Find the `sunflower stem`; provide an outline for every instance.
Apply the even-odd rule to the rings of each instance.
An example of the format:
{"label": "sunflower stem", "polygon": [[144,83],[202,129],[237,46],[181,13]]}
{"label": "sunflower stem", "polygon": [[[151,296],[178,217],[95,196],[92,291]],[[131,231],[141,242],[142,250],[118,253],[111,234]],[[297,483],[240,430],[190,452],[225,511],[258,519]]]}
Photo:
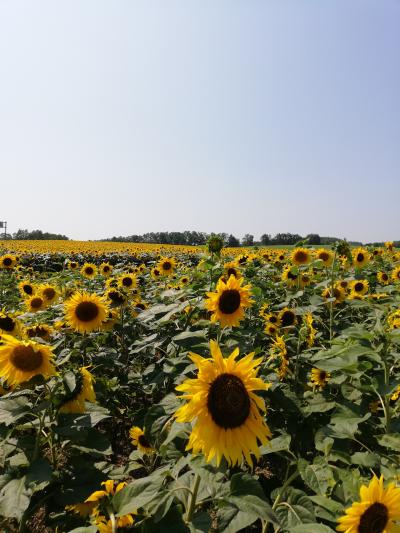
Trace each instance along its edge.
{"label": "sunflower stem", "polygon": [[[334,296],[334,280],[335,282],[334,270],[337,252],[336,249],[333,257],[331,269],[330,284],[330,298],[332,299]],[[332,340],[333,336],[333,312],[334,302],[331,300],[329,303],[329,310],[330,314],[329,321],[329,337],[330,341]]]}
{"label": "sunflower stem", "polygon": [[109,514],[112,528],[112,533],[116,533],[118,528],[117,525],[114,512],[110,509],[107,509]]}
{"label": "sunflower stem", "polygon": [[196,505],[197,496],[200,483],[200,476],[201,475],[197,474],[196,475],[192,492],[192,495],[190,500],[190,504],[188,509],[186,518],[186,522],[191,522],[192,518]]}
{"label": "sunflower stem", "polygon": [[273,505],[272,506],[272,510],[275,510],[276,508],[280,503],[280,501],[284,492],[293,480],[297,478],[300,474],[298,470],[297,470],[288,478],[287,478],[275,500]]}
{"label": "sunflower stem", "polygon": [[46,415],[46,411],[43,416],[39,418],[39,428],[37,432],[35,442],[33,454],[32,459],[32,463],[38,458],[40,445],[40,439],[43,428],[44,419]]}

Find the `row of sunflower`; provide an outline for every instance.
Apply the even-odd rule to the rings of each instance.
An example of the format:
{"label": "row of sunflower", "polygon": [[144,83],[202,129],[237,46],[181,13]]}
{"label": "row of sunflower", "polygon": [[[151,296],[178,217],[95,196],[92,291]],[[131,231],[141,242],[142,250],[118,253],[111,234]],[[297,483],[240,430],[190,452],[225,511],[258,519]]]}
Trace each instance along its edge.
{"label": "row of sunflower", "polygon": [[222,250],[216,241],[210,244],[210,256],[200,249],[140,245],[110,248],[110,243],[38,244],[20,244],[0,256],[0,429],[1,447],[0,525],[4,531],[221,531],[301,532],[391,533],[400,530],[400,460],[400,371],[398,357],[400,342],[400,255],[390,242],[383,247],[350,249],[345,241],[330,249],[295,248],[283,249]]}

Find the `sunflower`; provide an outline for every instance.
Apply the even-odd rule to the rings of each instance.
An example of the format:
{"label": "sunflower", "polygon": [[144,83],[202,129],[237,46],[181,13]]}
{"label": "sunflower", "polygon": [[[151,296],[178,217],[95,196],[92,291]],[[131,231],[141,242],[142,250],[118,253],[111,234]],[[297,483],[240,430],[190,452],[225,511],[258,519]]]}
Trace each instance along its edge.
{"label": "sunflower", "polygon": [[243,276],[242,275],[237,266],[236,262],[232,261],[231,262],[225,263],[224,266],[224,270],[226,275],[228,279],[232,274],[235,278],[239,278]]}
{"label": "sunflower", "polygon": [[298,285],[299,276],[298,272],[293,272],[293,270],[297,270],[296,268],[289,265],[288,265],[283,269],[281,277],[282,281],[285,281],[289,287],[293,287]]}
{"label": "sunflower", "polygon": [[176,262],[174,258],[170,257],[164,257],[162,258],[161,258],[157,265],[157,268],[161,274],[165,276],[172,276],[176,267]]}
{"label": "sunflower", "polygon": [[249,255],[247,254],[241,254],[235,259],[235,263],[238,265],[245,265],[247,262],[249,258]]}
{"label": "sunflower", "polygon": [[159,268],[155,267],[151,270],[151,275],[153,279],[159,279],[161,275],[161,272]]}
{"label": "sunflower", "polygon": [[291,257],[291,259],[292,263],[299,266],[300,265],[304,265],[310,263],[310,262],[312,258],[312,252],[309,250],[305,248],[297,248],[292,252]]}
{"label": "sunflower", "polygon": [[320,249],[316,251],[316,259],[320,260],[323,262],[324,266],[329,267],[332,263],[333,259],[333,255],[331,251],[324,249]]}
{"label": "sunflower", "polygon": [[399,531],[399,527],[395,525],[395,521],[400,520],[400,489],[396,487],[394,483],[389,484],[385,489],[383,485],[383,476],[377,478],[375,474],[368,486],[364,485],[360,488],[360,501],[353,503],[351,507],[347,509],[345,513],[338,521],[337,531],[348,533],[395,533]]}
{"label": "sunflower", "polygon": [[283,328],[293,326],[297,323],[297,320],[295,311],[286,307],[279,312],[278,317],[278,325]]}
{"label": "sunflower", "polygon": [[114,277],[109,277],[105,282],[105,286],[107,289],[111,288],[115,288],[114,289],[118,288],[119,281],[118,279]]}
{"label": "sunflower", "polygon": [[148,305],[146,303],[139,300],[135,300],[132,305],[133,307],[141,310],[142,311],[146,310],[148,307]]}
{"label": "sunflower", "polygon": [[127,302],[127,298],[125,294],[123,292],[116,289],[110,288],[105,294],[106,298],[110,301],[110,306],[115,307],[121,306]]}
{"label": "sunflower", "polygon": [[263,303],[259,311],[259,316],[263,318],[265,318],[269,313],[269,304],[270,303],[266,302],[264,303]]}
{"label": "sunflower", "polygon": [[273,313],[269,312],[271,313],[264,314],[264,318],[265,322],[276,326],[277,327],[279,327],[279,318],[277,314]]}
{"label": "sunflower", "polygon": [[0,334],[6,334],[14,336],[18,336],[21,331],[21,325],[19,321],[14,314],[7,313],[3,311],[0,311]]}
{"label": "sunflower", "polygon": [[94,278],[97,274],[97,266],[91,263],[85,263],[82,267],[80,271],[82,276],[86,277],[84,278],[90,279]]}
{"label": "sunflower", "polygon": [[332,297],[331,294],[331,289],[330,287],[326,287],[321,295],[327,300],[331,298],[336,298],[333,302],[334,305],[341,303],[345,300],[346,296],[346,294],[343,288],[339,286],[335,286],[332,291],[333,295]]}
{"label": "sunflower", "polygon": [[360,247],[352,251],[352,255],[354,264],[356,267],[361,268],[365,266],[369,263],[370,257],[369,252],[365,249]]}
{"label": "sunflower", "polygon": [[347,291],[350,285],[350,282],[347,280],[340,280],[335,283],[335,287],[338,287],[339,289],[343,289],[343,291]]}
{"label": "sunflower", "polygon": [[348,300],[361,300],[365,299],[365,295],[358,293],[354,291],[350,291],[350,292],[347,297]]}
{"label": "sunflower", "polygon": [[265,333],[271,336],[274,336],[278,334],[279,328],[275,325],[271,323],[267,322],[265,326],[264,331]]}
{"label": "sunflower", "polygon": [[19,291],[21,295],[23,298],[27,298],[34,295],[36,290],[34,285],[29,281],[25,280],[22,280],[18,285]]}
{"label": "sunflower", "polygon": [[129,434],[131,438],[133,446],[137,446],[139,450],[145,454],[150,454],[154,452],[154,450],[145,435],[144,431],[139,427],[135,426],[130,429]]}
{"label": "sunflower", "polygon": [[303,272],[302,274],[301,272],[299,283],[300,287],[303,288],[310,285],[311,283],[311,275],[305,272]]}
{"label": "sunflower", "polygon": [[314,344],[315,340],[315,336],[317,332],[313,325],[313,318],[312,313],[308,312],[303,315],[303,321],[306,331],[306,342],[308,347],[312,347]]}
{"label": "sunflower", "polygon": [[398,385],[395,390],[392,394],[390,398],[391,401],[397,401],[400,396],[400,385]]}
{"label": "sunflower", "polygon": [[52,332],[53,331],[51,327],[46,324],[38,324],[36,325],[30,326],[25,328],[25,333],[26,337],[31,338],[37,337],[47,341],[50,339]]}
{"label": "sunflower", "polygon": [[105,277],[107,277],[111,275],[113,267],[108,263],[102,263],[99,268],[100,273]]}
{"label": "sunflower", "polygon": [[217,281],[216,292],[208,292],[207,295],[208,298],[205,303],[206,308],[213,313],[211,317],[212,322],[219,321],[222,327],[229,326],[237,326],[244,317],[244,308],[249,307],[253,304],[250,298],[251,285],[242,286],[242,279],[236,279],[232,274],[226,284],[221,280]]}
{"label": "sunflower", "polygon": [[38,294],[42,297],[46,304],[47,305],[51,305],[58,298],[59,294],[56,288],[53,286],[49,284],[44,284],[38,287]]}
{"label": "sunflower", "polygon": [[65,510],[73,512],[84,518],[90,516],[93,512],[97,505],[98,504],[94,501],[92,502],[87,502],[74,504],[65,506]]}
{"label": "sunflower", "polygon": [[67,265],[70,270],[76,270],[78,268],[79,264],[75,261],[69,261]]}
{"label": "sunflower", "polygon": [[400,329],[400,310],[397,310],[393,312],[387,317],[387,321],[390,329]]}
{"label": "sunflower", "polygon": [[113,526],[113,523],[111,519],[107,519],[104,515],[97,515],[95,519],[95,524],[99,532],[100,533],[113,533],[114,527],[119,528],[118,529],[132,526],[134,523],[134,514],[129,514],[127,515],[119,516],[115,518],[115,526]]}
{"label": "sunflower", "polygon": [[196,454],[202,452],[209,463],[215,456],[218,466],[224,456],[231,466],[240,463],[244,456],[248,463],[252,466],[252,452],[257,458],[260,456],[258,442],[266,444],[271,436],[270,431],[264,420],[264,415],[259,412],[266,410],[264,400],[253,391],[266,390],[270,387],[256,375],[263,358],[254,359],[254,352],[237,361],[239,349],[235,349],[227,359],[223,357],[217,342],[210,340],[211,357],[206,359],[191,352],[190,357],[199,370],[196,379],[187,379],[175,389],[184,393],[182,397],[188,402],[178,409],[175,415],[178,422],[190,422],[194,420],[192,431],[186,448]]}
{"label": "sunflower", "polygon": [[368,290],[369,286],[369,282],[366,280],[353,280],[350,284],[351,292],[353,292],[359,295],[365,295]]}
{"label": "sunflower", "polygon": [[101,329],[103,323],[106,318],[106,314],[108,310],[107,306],[103,299],[97,295],[84,292],[76,292],[65,304],[65,314],[67,323],[74,329],[82,333],[90,332]]}
{"label": "sunflower", "polygon": [[399,265],[392,271],[391,276],[392,280],[395,282],[400,282],[400,265]]}
{"label": "sunflower", "polygon": [[86,401],[93,403],[97,402],[93,386],[94,379],[91,373],[87,369],[87,367],[81,367],[80,372],[76,377],[76,385],[73,391],[63,399],[59,412],[64,413],[83,413],[86,411],[85,404]]}
{"label": "sunflower", "polygon": [[385,248],[386,248],[388,252],[392,253],[393,251],[394,245],[393,241],[389,241],[384,243],[385,244]]}
{"label": "sunflower", "polygon": [[136,275],[132,274],[125,274],[121,276],[120,276],[118,280],[118,285],[126,290],[129,290],[134,289],[137,285],[137,280]]}
{"label": "sunflower", "polygon": [[[65,509],[73,512],[83,517],[90,516],[97,528],[101,533],[112,533],[113,527],[112,523],[102,513],[108,513],[112,508],[111,502],[114,495],[124,488],[127,485],[126,482],[118,482],[110,479],[100,484],[105,489],[93,492],[84,502],[66,506]],[[134,522],[134,513],[115,517],[115,525],[117,529],[131,526]]]}
{"label": "sunflower", "polygon": [[54,356],[50,347],[31,341],[20,341],[9,335],[1,335],[2,343],[0,346],[0,377],[4,378],[10,386],[18,385],[29,380],[34,376],[41,375],[47,378],[57,374],[53,362]]}
{"label": "sunflower", "polygon": [[283,380],[286,376],[289,367],[289,363],[286,344],[283,336],[279,336],[277,335],[274,340],[269,351],[269,356],[267,362],[270,367],[274,370],[279,377],[280,380]]}
{"label": "sunflower", "polygon": [[311,376],[310,374],[311,381],[311,385],[320,389],[324,389],[327,384],[330,378],[330,374],[327,372],[323,370],[321,370],[317,368],[313,368],[311,371]]}
{"label": "sunflower", "polygon": [[379,283],[383,285],[387,285],[389,282],[389,277],[387,273],[382,271],[381,271],[377,273],[377,278]]}
{"label": "sunflower", "polygon": [[46,308],[46,304],[45,299],[38,295],[33,295],[32,297],[28,298],[25,300],[25,304],[29,312],[30,312],[34,313],[42,310]]}
{"label": "sunflower", "polygon": [[102,328],[100,328],[104,331],[111,331],[113,328],[116,322],[118,321],[119,315],[118,311],[112,309],[107,312],[106,319],[105,319],[102,324]]}
{"label": "sunflower", "polygon": [[187,285],[189,282],[189,278],[188,276],[184,276],[180,279],[180,283],[183,285]]}
{"label": "sunflower", "polygon": [[0,268],[5,269],[12,269],[16,263],[16,258],[15,256],[10,254],[5,254],[7,255],[0,256]]}

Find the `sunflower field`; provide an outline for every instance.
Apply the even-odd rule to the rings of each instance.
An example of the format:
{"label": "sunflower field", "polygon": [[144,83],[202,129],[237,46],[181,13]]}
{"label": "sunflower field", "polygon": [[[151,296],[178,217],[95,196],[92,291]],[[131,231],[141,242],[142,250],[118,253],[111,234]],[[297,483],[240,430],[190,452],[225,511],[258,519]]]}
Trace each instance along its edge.
{"label": "sunflower field", "polygon": [[260,532],[265,533],[394,533],[400,531],[400,256],[390,241],[380,248],[350,248],[344,240],[331,248],[223,248],[218,238],[212,238],[206,248],[138,244],[61,241],[2,241],[0,250],[0,531],[100,533],[123,531],[154,533]]}

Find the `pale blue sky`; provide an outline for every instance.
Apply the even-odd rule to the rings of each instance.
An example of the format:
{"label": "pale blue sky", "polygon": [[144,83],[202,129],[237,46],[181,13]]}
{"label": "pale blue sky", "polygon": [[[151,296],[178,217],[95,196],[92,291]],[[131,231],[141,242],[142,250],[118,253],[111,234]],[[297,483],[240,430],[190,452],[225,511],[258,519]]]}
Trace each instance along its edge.
{"label": "pale blue sky", "polygon": [[165,230],[225,231],[236,235],[287,232],[342,236],[365,241],[400,238],[400,2],[396,0],[28,0],[0,0],[0,220],[8,220],[10,230],[39,228],[82,239]]}

